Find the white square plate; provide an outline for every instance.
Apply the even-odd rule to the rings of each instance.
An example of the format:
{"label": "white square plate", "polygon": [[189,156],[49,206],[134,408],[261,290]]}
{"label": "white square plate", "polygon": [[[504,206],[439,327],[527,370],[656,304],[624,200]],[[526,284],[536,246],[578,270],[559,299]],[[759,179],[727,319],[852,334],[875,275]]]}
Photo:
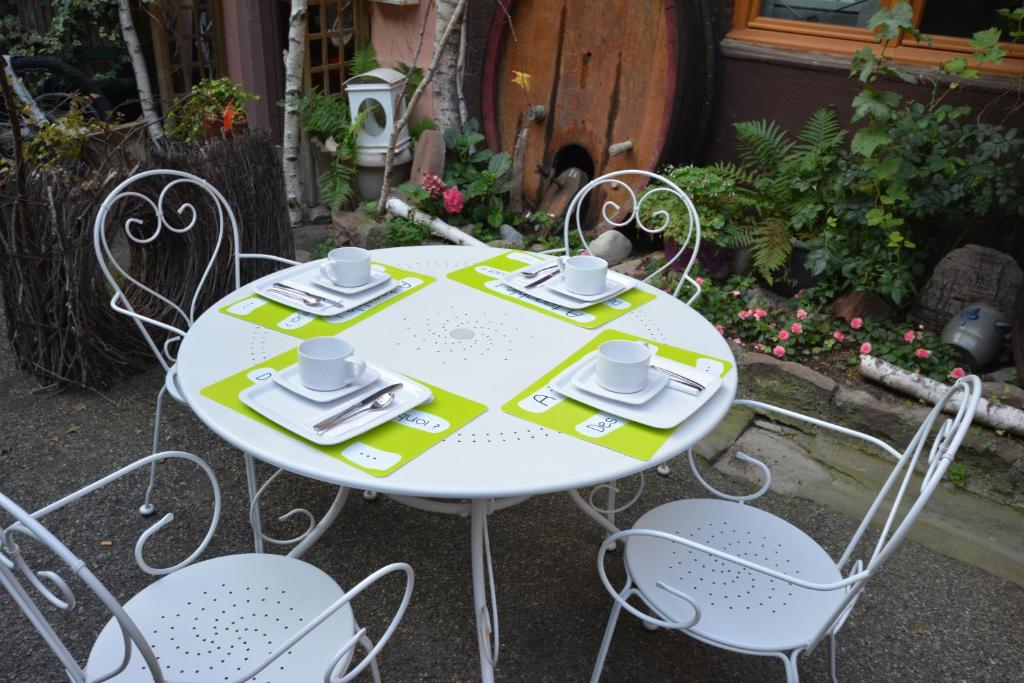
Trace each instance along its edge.
{"label": "white square plate", "polygon": [[349,384],[338,389],[325,391],[317,390],[307,387],[301,383],[299,365],[295,364],[276,372],[273,377],[273,381],[299,395],[319,403],[334,401],[338,400],[369,385],[380,377],[380,371],[368,365],[362,374]]}
{"label": "white square plate", "polygon": [[[399,283],[391,278],[375,287],[364,290],[356,294],[348,295],[327,291],[315,282],[315,278],[321,277],[319,270],[320,261],[316,261],[290,273],[286,278],[273,279],[255,286],[254,291],[261,296],[300,311],[324,317],[338,315],[385,295]],[[331,303],[308,305],[299,300],[268,291],[273,288],[274,282],[280,282],[329,299]]]}
{"label": "white square plate", "polygon": [[565,283],[564,276],[560,274],[547,281],[543,286],[538,288],[545,288],[571,298],[590,303],[600,302],[616,295],[620,293],[626,289],[627,284],[610,276],[613,271],[609,271],[609,276],[605,282],[605,287],[603,291],[599,293],[590,295],[577,293],[568,289]]}
{"label": "white square plate", "polygon": [[648,382],[646,387],[641,391],[630,393],[613,392],[606,389],[598,383],[596,374],[598,353],[595,351],[585,357],[581,363],[576,365],[578,369],[571,377],[572,384],[576,387],[592,394],[627,404],[638,405],[645,403],[653,398],[664,389],[669,380],[668,375],[654,368],[648,368]]}
{"label": "white square plate", "polygon": [[696,380],[705,385],[706,389],[696,394],[688,393],[692,390],[671,381],[665,389],[647,402],[640,405],[633,405],[582,390],[573,384],[572,378],[586,360],[582,359],[552,380],[549,385],[556,391],[577,401],[633,422],[661,429],[674,428],[703,406],[721,387],[721,378],[701,371],[693,367],[655,355],[651,363]]}
{"label": "white square plate", "polygon": [[[302,397],[273,381],[263,381],[241,392],[238,398],[252,409],[283,427],[303,438],[320,445],[335,445],[395,418],[411,408],[432,400],[432,394],[426,387],[403,376],[380,368],[380,377],[363,389],[331,403],[319,403]],[[386,409],[365,412],[341,423],[334,428],[320,435],[312,427],[320,421],[355,404],[387,386],[399,382],[404,385],[396,393],[395,400]]]}
{"label": "white square plate", "polygon": [[608,289],[596,299],[591,298],[584,300],[580,297],[585,295],[570,294],[563,288],[549,286],[555,283],[560,283],[562,278],[560,274],[556,275],[545,283],[532,288],[527,288],[528,285],[546,276],[547,272],[537,278],[527,279],[523,277],[523,272],[531,272],[537,268],[537,264],[532,264],[524,268],[510,272],[501,278],[502,283],[526,295],[569,309],[582,309],[613,298],[628,291],[637,285],[636,279],[609,269],[608,274]]}
{"label": "white square plate", "polygon": [[337,284],[326,275],[322,269],[318,269],[312,277],[312,283],[326,290],[345,295],[354,295],[383,285],[387,282],[392,279],[388,273],[378,267],[374,267],[371,271],[370,279],[365,283],[361,285],[353,287],[347,287]]}

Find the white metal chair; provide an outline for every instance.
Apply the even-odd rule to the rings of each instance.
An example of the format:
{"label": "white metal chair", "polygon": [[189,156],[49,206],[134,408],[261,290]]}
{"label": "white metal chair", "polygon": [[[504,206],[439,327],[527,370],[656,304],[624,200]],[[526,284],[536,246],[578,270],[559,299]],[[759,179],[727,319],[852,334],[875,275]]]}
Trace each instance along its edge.
{"label": "white metal chair", "polygon": [[[296,261],[277,256],[242,252],[240,232],[235,215],[222,194],[206,180],[182,171],[159,169],[139,173],[120,183],[104,200],[98,212],[94,227],[94,253],[112,291],[111,308],[131,318],[165,372],[165,381],[157,397],[152,446],[153,454],[159,450],[163,401],[166,394],[183,405],[186,401],[176,383],[176,347],[214,293],[207,290],[218,268],[230,267],[228,282],[236,289],[242,285],[242,260],[261,259],[288,265],[297,265]],[[192,239],[194,244],[210,243],[208,257],[185,252],[184,258],[196,259],[198,280],[187,302],[175,301],[135,277],[119,263],[110,244],[118,228],[107,224],[123,215],[125,219],[122,229],[127,240],[137,245],[151,245],[167,234],[175,235],[182,241]],[[254,459],[245,453],[245,463],[256,551],[263,552],[264,541],[279,544],[297,544],[290,554],[298,558],[317,539],[336,517],[347,495],[345,488],[339,490],[330,508],[318,524],[313,515],[304,509],[292,510],[279,519],[301,515],[310,520],[309,528],[297,537],[280,541],[263,534],[259,512],[259,498],[279,471],[262,486],[258,484]],[[148,515],[155,511],[152,501],[157,464],[154,460],[140,513]],[[145,313],[136,310],[139,300],[149,307]],[[213,225],[202,227],[200,217],[211,219]]]}
{"label": "white metal chair", "polygon": [[[376,657],[393,634],[410,602],[414,577],[410,565],[396,562],[381,568],[346,591],[321,570],[301,560],[273,554],[246,554],[227,556],[193,563],[209,544],[218,523],[221,504],[219,485],[212,470],[201,458],[185,452],[172,451],[149,455],[31,514],[0,492],[0,509],[15,520],[5,528],[0,527],[0,582],[58,659],[68,679],[76,683],[111,681],[274,681],[284,683],[319,680],[334,683],[348,682],[369,667],[375,682],[380,680]],[[141,534],[135,547],[135,560],[143,572],[161,577],[122,606],[82,560],[42,525],[41,518],[130,473],[148,466],[157,459],[177,459],[191,462],[204,471],[213,489],[213,511],[208,529],[200,545],[182,562],[167,568],[152,568],[143,557],[146,542],[175,518],[170,512]],[[81,667],[42,610],[44,601],[62,611],[72,611],[78,602],[70,584],[56,571],[33,569],[20,545],[42,544],[33,550],[51,552],[73,580],[78,578],[112,615],[92,647],[86,666]],[[404,574],[404,593],[391,621],[375,644],[356,620],[350,603],[378,580],[392,574]],[[352,664],[357,647],[367,650],[361,661]]]}
{"label": "white metal chair", "polygon": [[[584,250],[590,249],[584,234],[585,217],[582,210],[590,194],[599,188],[620,189],[628,195],[630,206],[623,216],[618,216],[626,207],[613,199],[606,198],[601,208],[601,214],[606,222],[615,227],[624,227],[635,221],[638,228],[649,234],[663,234],[672,219],[665,210],[653,210],[649,212],[650,218],[659,219],[660,225],[649,227],[642,216],[643,203],[649,198],[664,192],[677,198],[687,210],[688,220],[687,233],[676,254],[664,264],[645,278],[642,282],[649,282],[683,258],[688,257],[672,296],[678,297],[685,283],[696,290],[686,303],[691,306],[701,295],[701,285],[689,275],[698,256],[701,240],[701,227],[698,213],[690,197],[677,185],[664,176],[644,170],[633,169],[609,172],[590,181],[574,196],[566,212],[563,231],[564,247],[547,253],[562,253],[571,256],[570,233],[575,229]],[[620,490],[617,480],[593,488],[585,501],[576,491],[570,494],[575,503],[590,515],[588,508],[601,514],[614,526],[616,516],[636,503],[642,494],[645,476],[641,472],[636,490],[626,503],[616,504],[616,498]],[[647,183],[638,198],[635,190],[620,178],[646,178]],[[671,469],[667,463],[656,468],[659,474],[668,475]],[[605,503],[597,503],[594,498],[601,492],[605,492]]]}
{"label": "white metal chair", "polygon": [[[765,480],[757,492],[741,497],[718,492],[700,476],[690,452],[690,464],[697,481],[718,498],[675,501],[655,508],[641,517],[632,528],[612,535],[603,542],[598,557],[599,578],[615,600],[592,676],[592,683],[599,680],[620,612],[623,608],[652,626],[678,630],[702,642],[739,653],[781,658],[789,682],[798,682],[798,656],[812,652],[825,636],[830,640],[831,679],[836,680],[835,638],[854,606],[867,580],[876,574],[897,549],[945,473],[970,426],[980,396],[981,381],[973,375],[958,380],[933,409],[902,454],[875,437],[760,402],[740,400],[736,404],[778,414],[865,441],[884,450],[898,461],[837,562],[802,530],[773,515],[745,504],[761,496],[771,484],[768,467],[742,452],[737,457],[761,468]],[[624,539],[627,581],[621,590],[615,590],[605,571],[604,558],[610,544]],[[881,523],[879,537],[866,562],[853,556],[875,518]],[[956,413],[942,423],[927,449],[933,428],[947,406]],[[635,596],[650,610],[650,615],[628,601]],[[916,498],[911,491],[916,476],[921,477]]]}

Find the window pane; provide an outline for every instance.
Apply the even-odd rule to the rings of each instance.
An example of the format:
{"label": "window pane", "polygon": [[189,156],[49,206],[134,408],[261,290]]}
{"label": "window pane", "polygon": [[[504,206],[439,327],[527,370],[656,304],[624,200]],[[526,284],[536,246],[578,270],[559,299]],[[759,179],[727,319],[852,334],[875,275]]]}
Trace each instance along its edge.
{"label": "window pane", "polygon": [[926,34],[970,37],[974,32],[994,26],[1004,29],[1004,40],[1006,32],[1003,19],[997,15],[997,10],[1015,4],[1008,0],[974,0],[967,2],[960,0],[927,0],[920,27],[921,31]]}
{"label": "window pane", "polygon": [[880,0],[762,0],[761,16],[774,18],[859,27],[866,27],[869,19],[879,8]]}

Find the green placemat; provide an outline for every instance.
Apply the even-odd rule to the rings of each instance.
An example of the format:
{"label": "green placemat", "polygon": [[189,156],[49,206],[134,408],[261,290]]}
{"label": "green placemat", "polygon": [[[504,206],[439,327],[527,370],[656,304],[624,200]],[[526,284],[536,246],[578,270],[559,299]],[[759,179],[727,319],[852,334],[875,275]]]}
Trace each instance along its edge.
{"label": "green placemat", "polygon": [[532,297],[501,283],[500,278],[510,271],[518,270],[528,264],[541,262],[543,258],[531,252],[511,251],[449,273],[447,277],[455,281],[518,304],[585,328],[596,328],[630,312],[641,305],[656,298],[654,294],[634,288],[623,295],[580,310],[570,309]]}
{"label": "green placemat", "polygon": [[556,392],[548,386],[551,380],[606,341],[621,339],[635,341],[645,341],[657,347],[659,355],[678,362],[695,366],[698,360],[706,358],[722,364],[721,376],[725,376],[733,367],[732,362],[614,330],[606,330],[593,339],[530,385],[502,407],[503,411],[531,422],[611,449],[642,461],[650,460],[676,429],[659,429],[635,423],[600,411]]}
{"label": "green placemat", "polygon": [[381,297],[336,316],[323,317],[299,311],[257,295],[252,295],[218,309],[221,313],[251,322],[260,326],[303,339],[321,336],[333,336],[382,310],[435,281],[434,277],[375,262],[378,267],[382,268],[401,283],[395,289]]}
{"label": "green placemat", "polygon": [[[409,462],[486,411],[487,406],[424,382],[419,382],[431,390],[434,400],[407,411],[394,419],[337,445],[323,446],[308,441],[264,417],[241,402],[239,394],[257,382],[272,381],[273,372],[297,363],[297,349],[292,349],[206,387],[200,392],[205,396],[259,423],[272,428],[375,477],[385,477]],[[346,453],[393,463],[382,469],[374,469],[361,465],[346,457]],[[261,373],[255,372],[264,369],[269,371]]]}

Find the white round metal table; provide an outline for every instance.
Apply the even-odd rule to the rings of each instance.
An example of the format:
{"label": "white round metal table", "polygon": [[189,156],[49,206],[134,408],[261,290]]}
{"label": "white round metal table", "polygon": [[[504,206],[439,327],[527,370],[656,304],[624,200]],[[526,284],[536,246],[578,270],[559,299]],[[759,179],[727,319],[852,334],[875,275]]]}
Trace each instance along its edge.
{"label": "white round metal table", "polygon": [[[375,261],[435,277],[435,281],[344,331],[341,335],[354,344],[358,355],[370,363],[432,383],[486,405],[489,410],[392,474],[380,479],[329,456],[296,438],[257,423],[200,393],[204,387],[299,345],[301,339],[224,314],[218,310],[251,290],[251,284],[227,296],[197,319],[182,342],[178,356],[177,377],[182,394],[193,411],[212,430],[245,453],[284,470],[345,487],[381,492],[414,505],[426,498],[470,500],[474,593],[483,680],[493,680],[492,631],[497,627],[487,607],[485,577],[486,514],[491,510],[536,494],[567,491],[581,505],[576,489],[627,477],[660,464],[681,453],[711,431],[726,414],[735,396],[737,381],[734,358],[725,340],[706,319],[681,301],[643,283],[637,286],[656,294],[656,298],[597,329],[587,329],[448,279],[445,275],[503,252],[489,247],[423,246],[378,250],[372,253]],[[500,407],[607,327],[730,361],[734,366],[724,378],[721,389],[700,409],[682,423],[651,460],[643,461],[534,424],[503,412]],[[334,506],[316,534],[303,542],[307,548],[338,513]],[[280,271],[263,279],[279,279],[288,272]],[[251,500],[255,482],[250,478]],[[602,516],[588,513],[600,523]]]}

